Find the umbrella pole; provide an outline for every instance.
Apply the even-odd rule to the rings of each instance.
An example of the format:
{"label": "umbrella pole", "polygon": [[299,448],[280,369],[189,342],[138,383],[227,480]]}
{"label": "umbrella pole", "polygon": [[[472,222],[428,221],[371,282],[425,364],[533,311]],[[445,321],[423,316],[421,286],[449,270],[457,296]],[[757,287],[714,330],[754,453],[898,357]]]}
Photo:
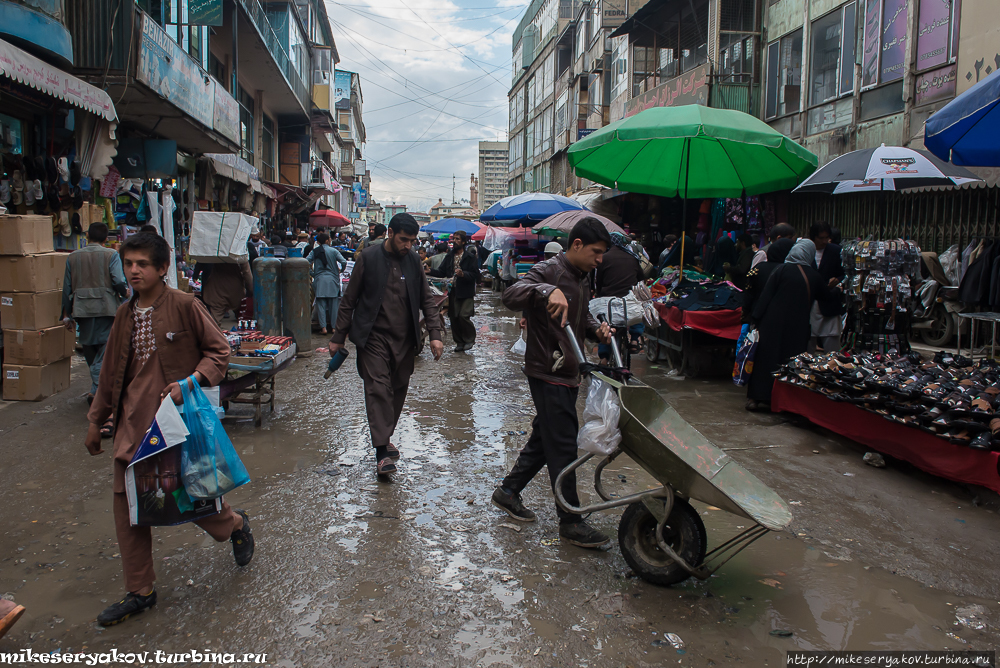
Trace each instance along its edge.
{"label": "umbrella pole", "polygon": [[683,274],[685,254],[686,226],[687,193],[688,189],[689,157],[689,143],[690,139],[686,137],[684,146],[686,154],[685,159],[685,173],[684,196],[682,206],[682,212],[681,247],[679,279],[678,286],[683,280]]}

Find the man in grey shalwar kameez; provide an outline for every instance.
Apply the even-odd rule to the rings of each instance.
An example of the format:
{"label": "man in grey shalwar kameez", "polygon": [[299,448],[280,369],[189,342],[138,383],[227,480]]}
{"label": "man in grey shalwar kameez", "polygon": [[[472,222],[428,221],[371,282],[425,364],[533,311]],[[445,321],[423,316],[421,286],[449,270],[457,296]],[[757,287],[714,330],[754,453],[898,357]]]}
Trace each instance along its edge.
{"label": "man in grey shalwar kameez", "polygon": [[330,238],[328,234],[322,233],[317,236],[317,246],[311,251],[306,259],[312,264],[313,287],[316,300],[318,318],[322,334],[328,334],[327,326],[332,331],[336,323],[341,295],[341,272],[347,267],[347,262],[340,252],[329,245]]}

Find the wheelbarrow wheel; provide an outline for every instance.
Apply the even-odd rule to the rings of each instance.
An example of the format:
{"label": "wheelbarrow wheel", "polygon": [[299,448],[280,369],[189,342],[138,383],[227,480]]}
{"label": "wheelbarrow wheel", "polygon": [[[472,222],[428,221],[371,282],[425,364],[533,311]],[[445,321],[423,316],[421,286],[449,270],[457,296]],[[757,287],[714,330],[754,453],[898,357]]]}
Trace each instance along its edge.
{"label": "wheelbarrow wheel", "polygon": [[[619,522],[618,539],[622,554],[629,566],[643,579],[651,583],[663,586],[677,584],[689,578],[690,574],[659,548],[655,536],[657,520],[641,501],[628,505]],[[700,565],[704,559],[707,547],[707,536],[705,527],[696,510],[683,499],[675,498],[673,508],[663,531],[664,540],[680,557],[693,567]]]}

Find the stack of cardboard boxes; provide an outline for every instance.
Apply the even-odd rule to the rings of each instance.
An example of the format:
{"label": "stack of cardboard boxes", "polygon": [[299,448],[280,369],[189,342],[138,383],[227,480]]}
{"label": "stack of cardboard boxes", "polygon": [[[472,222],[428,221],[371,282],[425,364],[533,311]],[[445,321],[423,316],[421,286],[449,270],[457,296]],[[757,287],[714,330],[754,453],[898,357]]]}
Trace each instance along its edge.
{"label": "stack of cardboard boxes", "polygon": [[0,215],[0,325],[3,331],[3,399],[37,401],[68,388],[70,383],[70,365],[75,343],[75,333],[65,328],[61,322],[62,291],[67,254],[53,252],[52,221],[50,216],[26,215]]}

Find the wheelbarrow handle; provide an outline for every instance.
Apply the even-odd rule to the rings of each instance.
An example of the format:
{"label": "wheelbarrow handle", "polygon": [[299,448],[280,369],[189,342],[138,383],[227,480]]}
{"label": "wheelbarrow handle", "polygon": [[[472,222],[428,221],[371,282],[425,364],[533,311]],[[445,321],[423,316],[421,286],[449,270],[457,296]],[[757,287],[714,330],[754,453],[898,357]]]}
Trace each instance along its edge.
{"label": "wheelbarrow handle", "polygon": [[564,326],[564,330],[570,342],[573,352],[577,358],[578,364],[583,365],[587,363],[586,356],[580,347],[575,333],[570,324],[568,323]]}
{"label": "wheelbarrow handle", "polygon": [[[619,350],[616,339],[612,336],[610,340],[610,344],[616,368],[621,369],[625,366]],[[603,314],[599,314],[598,319],[601,323],[608,323],[610,328],[610,324]],[[610,307],[610,301],[609,303],[609,309]]]}

